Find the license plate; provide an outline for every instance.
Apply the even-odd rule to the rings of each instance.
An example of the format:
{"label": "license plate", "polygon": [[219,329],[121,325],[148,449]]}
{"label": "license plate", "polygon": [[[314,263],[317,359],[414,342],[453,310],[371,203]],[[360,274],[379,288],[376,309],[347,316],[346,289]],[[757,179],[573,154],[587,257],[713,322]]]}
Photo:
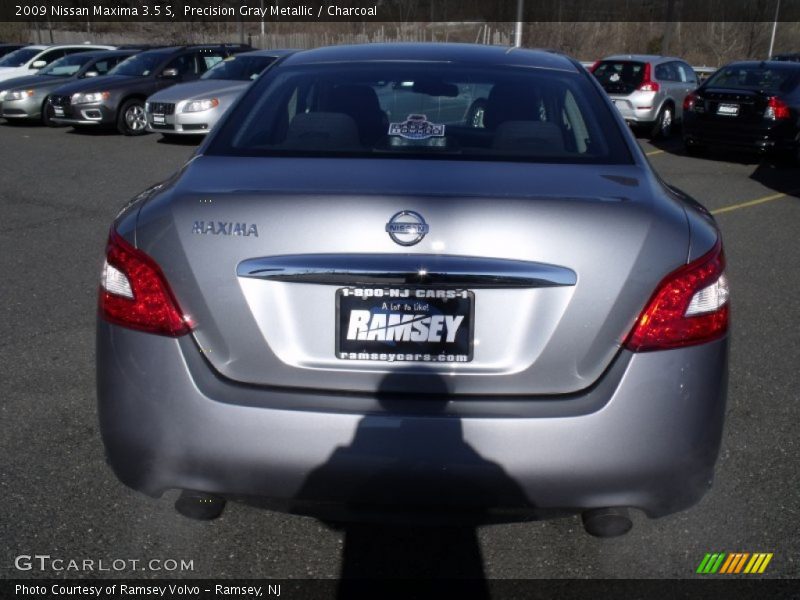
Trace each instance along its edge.
{"label": "license plate", "polygon": [[739,105],[735,104],[719,104],[717,108],[717,114],[725,116],[737,116],[739,113]]}
{"label": "license plate", "polygon": [[474,292],[461,289],[366,287],[349,287],[336,290],[336,354],[338,359],[392,362],[406,362],[463,363],[470,362],[473,357]]}
{"label": "license plate", "polygon": [[63,117],[64,115],[64,111],[63,107],[54,107],[54,115],[57,117]]}
{"label": "license plate", "polygon": [[153,117],[153,123],[158,124],[163,124],[165,123],[165,119],[164,115],[158,114],[154,114]]}

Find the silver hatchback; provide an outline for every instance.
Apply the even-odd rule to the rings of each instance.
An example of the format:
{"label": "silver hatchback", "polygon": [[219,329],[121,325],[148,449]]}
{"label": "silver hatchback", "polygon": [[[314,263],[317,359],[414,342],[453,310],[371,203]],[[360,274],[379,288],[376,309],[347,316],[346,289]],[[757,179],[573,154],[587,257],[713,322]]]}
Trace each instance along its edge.
{"label": "silver hatchback", "polygon": [[596,77],[626,121],[631,125],[645,127],[654,138],[671,136],[675,123],[682,120],[683,99],[698,86],[697,76],[691,66],[679,58],[648,55],[615,55],[603,59],[591,67],[591,71]]}
{"label": "silver hatchback", "polygon": [[[720,234],[707,210],[659,178],[599,85],[577,62],[552,52],[453,44],[371,44],[300,51],[285,58],[250,85],[179,173],[136,197],[117,217],[109,238],[101,282],[97,346],[99,417],[109,463],[123,483],[154,496],[172,487],[186,491],[177,507],[191,516],[216,517],[228,496],[263,496],[285,510],[346,518],[399,512],[462,514],[471,519],[502,520],[578,512],[593,535],[615,535],[629,530],[628,506],[654,517],[687,508],[703,495],[711,481],[722,432],[727,378],[728,289]],[[477,94],[486,94],[482,120],[471,118]]]}

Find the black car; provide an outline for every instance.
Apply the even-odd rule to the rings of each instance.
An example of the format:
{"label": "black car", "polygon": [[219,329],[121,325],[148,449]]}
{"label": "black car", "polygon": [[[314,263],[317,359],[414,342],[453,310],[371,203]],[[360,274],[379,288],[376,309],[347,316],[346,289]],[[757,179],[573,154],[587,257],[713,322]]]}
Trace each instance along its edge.
{"label": "black car", "polygon": [[172,85],[197,79],[207,70],[230,55],[253,49],[245,45],[200,45],[160,48],[142,52],[121,63],[105,77],[98,81],[84,80],[71,83],[54,90],[50,97],[54,122],[79,127],[116,127],[120,133],[127,135],[140,135],[146,133],[145,101],[150,95]]}
{"label": "black car", "polygon": [[2,57],[9,53],[21,48],[27,44],[7,43],[2,43],[0,46],[0,57]]}
{"label": "black car", "polygon": [[800,62],[800,52],[795,53],[787,53],[783,54],[775,55],[770,59],[776,61],[781,61]]}
{"label": "black car", "polygon": [[718,70],[693,93],[686,97],[683,107],[684,114],[683,139],[688,151],[697,152],[709,145],[776,153],[800,161],[800,64],[788,61],[750,61],[733,63]]}

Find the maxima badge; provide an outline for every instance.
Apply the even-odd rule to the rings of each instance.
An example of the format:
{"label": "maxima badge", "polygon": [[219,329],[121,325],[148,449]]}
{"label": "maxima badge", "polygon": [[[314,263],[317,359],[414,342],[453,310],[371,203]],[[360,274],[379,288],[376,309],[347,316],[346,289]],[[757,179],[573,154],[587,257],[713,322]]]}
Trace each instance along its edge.
{"label": "maxima badge", "polygon": [[429,227],[422,216],[418,213],[413,211],[404,210],[394,214],[386,225],[385,229],[393,241],[403,246],[410,246],[415,244],[422,240],[429,231]]}

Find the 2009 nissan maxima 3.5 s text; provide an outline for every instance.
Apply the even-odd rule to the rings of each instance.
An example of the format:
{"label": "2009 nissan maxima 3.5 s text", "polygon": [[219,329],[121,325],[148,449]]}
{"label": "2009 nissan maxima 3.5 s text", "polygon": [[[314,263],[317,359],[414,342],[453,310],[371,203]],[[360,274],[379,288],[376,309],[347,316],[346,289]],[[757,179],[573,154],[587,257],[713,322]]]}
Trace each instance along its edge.
{"label": "2009 nissan maxima 3.5 s text", "polygon": [[697,503],[710,484],[722,432],[727,378],[728,289],[720,233],[701,205],[659,179],[592,75],[566,56],[548,52],[494,47],[422,44],[346,46],[303,51],[280,60],[242,96],[185,166],[175,176],[137,196],[119,215],[111,230],[101,282],[97,341],[99,415],[109,463],[123,483],[153,496],[173,487],[185,491],[177,507],[188,515],[214,517],[230,496],[260,496],[285,510],[342,518],[382,515],[454,513],[488,521],[581,513],[589,533],[612,536],[629,530],[628,507],[657,518]]}

